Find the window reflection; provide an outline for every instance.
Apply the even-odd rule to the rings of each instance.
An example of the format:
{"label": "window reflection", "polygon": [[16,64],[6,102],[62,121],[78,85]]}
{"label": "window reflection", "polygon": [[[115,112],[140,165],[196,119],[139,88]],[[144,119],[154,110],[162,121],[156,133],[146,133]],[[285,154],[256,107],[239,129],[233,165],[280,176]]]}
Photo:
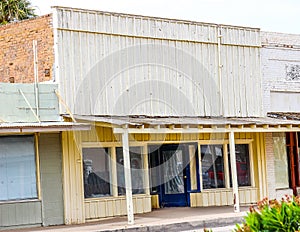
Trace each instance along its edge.
{"label": "window reflection", "polygon": [[84,192],[85,198],[101,197],[106,196],[111,196],[110,175],[110,157],[108,153],[108,149],[100,148],[83,148],[83,164],[84,186]]}
{"label": "window reflection", "polygon": [[[144,189],[143,174],[143,166],[142,151],[142,147],[130,147],[130,163],[131,171],[132,193],[135,194],[141,194],[145,193]],[[125,184],[124,169],[123,148],[118,148],[116,149],[117,157],[117,168],[118,194],[121,195],[125,195]]]}
{"label": "window reflection", "polygon": [[223,188],[225,187],[225,183],[224,164],[223,149],[222,145],[201,145],[201,150],[202,172],[202,177],[203,187],[204,189],[219,188]]}
{"label": "window reflection", "polygon": [[[249,151],[248,146],[247,144],[237,144],[235,145],[236,159],[236,163],[238,182],[238,186],[251,186],[250,169]],[[230,154],[229,145],[228,147],[228,156],[229,162],[230,172],[231,174],[230,158]],[[230,184],[232,187],[231,175],[230,177]]]}

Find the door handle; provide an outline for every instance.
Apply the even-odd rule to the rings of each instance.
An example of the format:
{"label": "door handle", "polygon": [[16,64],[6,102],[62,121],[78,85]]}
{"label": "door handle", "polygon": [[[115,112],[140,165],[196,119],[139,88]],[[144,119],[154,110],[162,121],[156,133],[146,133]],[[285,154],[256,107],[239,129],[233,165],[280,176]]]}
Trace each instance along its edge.
{"label": "door handle", "polygon": [[187,179],[187,176],[184,176],[184,179]]}

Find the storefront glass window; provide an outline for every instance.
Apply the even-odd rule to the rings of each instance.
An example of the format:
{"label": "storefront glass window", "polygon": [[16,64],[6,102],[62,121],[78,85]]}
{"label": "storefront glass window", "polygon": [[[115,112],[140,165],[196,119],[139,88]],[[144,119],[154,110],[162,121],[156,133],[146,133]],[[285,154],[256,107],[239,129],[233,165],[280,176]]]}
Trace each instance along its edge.
{"label": "storefront glass window", "polygon": [[201,145],[201,152],[202,174],[203,189],[220,188],[224,188],[225,186],[224,162],[223,150],[223,146],[221,145]]}
{"label": "storefront glass window", "polygon": [[91,198],[109,196],[111,195],[110,172],[111,168],[110,167],[110,160],[109,149],[105,148],[83,148],[83,168],[84,188],[84,192],[85,198]]}
{"label": "storefront glass window", "polygon": [[[238,186],[251,186],[250,166],[249,151],[248,144],[237,144],[235,145],[236,155],[236,163],[238,182]],[[230,154],[229,145],[228,147],[229,168],[231,174],[230,158]],[[232,186],[232,185],[231,176],[230,177],[230,186]]]}
{"label": "storefront glass window", "polygon": [[[131,171],[132,193],[135,194],[141,194],[145,193],[144,189],[143,172],[143,162],[142,147],[130,147],[130,161]],[[117,157],[117,168],[118,194],[121,195],[125,195],[125,184],[124,169],[123,148],[118,148],[116,149]]]}

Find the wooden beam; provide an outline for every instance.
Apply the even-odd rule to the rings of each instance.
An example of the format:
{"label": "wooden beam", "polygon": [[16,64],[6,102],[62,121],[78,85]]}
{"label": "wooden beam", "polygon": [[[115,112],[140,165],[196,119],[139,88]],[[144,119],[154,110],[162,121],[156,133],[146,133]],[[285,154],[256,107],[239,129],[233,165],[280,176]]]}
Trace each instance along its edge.
{"label": "wooden beam", "polygon": [[21,89],[19,89],[19,91],[24,99],[26,103],[30,109],[36,119],[39,123],[41,122],[38,115],[35,113],[33,109],[28,100]]}
{"label": "wooden beam", "polygon": [[65,102],[60,94],[59,94],[58,90],[55,90],[55,93],[60,103],[63,105],[67,112],[70,116],[73,122],[76,122],[76,120],[73,115],[70,109]]}
{"label": "wooden beam", "polygon": [[[189,134],[196,133],[216,133],[243,132],[247,132],[251,133],[256,132],[300,132],[300,127],[294,127],[290,128],[284,127],[279,128],[271,127],[264,127],[266,128],[261,127],[253,128],[249,127],[245,127],[241,129],[239,128],[208,128],[210,127],[201,128],[201,126],[197,128],[190,128],[186,129],[182,128],[176,128],[172,129],[168,128],[160,128],[160,126],[156,126],[156,128],[146,128],[142,129],[136,128],[128,128],[128,133],[133,134],[182,134],[191,133]],[[119,134],[123,133],[124,128],[114,128],[113,131],[114,133]]]}

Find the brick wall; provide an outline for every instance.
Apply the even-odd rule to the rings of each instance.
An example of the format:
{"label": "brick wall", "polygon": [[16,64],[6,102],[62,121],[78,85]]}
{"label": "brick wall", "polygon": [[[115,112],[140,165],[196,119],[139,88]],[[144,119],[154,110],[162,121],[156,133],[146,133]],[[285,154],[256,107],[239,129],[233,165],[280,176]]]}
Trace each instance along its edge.
{"label": "brick wall", "polygon": [[275,172],[275,164],[273,148],[273,140],[272,133],[265,133],[265,137],[266,155],[266,162],[267,186],[268,196],[271,200],[272,199],[276,198],[276,191]]}
{"label": "brick wall", "polygon": [[[263,98],[264,112],[280,111],[283,112],[299,112],[298,100],[300,99],[300,35],[287,34],[271,32],[261,32],[262,49],[261,54],[262,75],[263,81]],[[288,70],[292,68],[294,69],[295,79],[293,80],[289,79]],[[272,93],[276,93],[276,98],[272,99],[276,104],[272,106],[271,101]],[[288,99],[290,105],[286,104]]]}
{"label": "brick wall", "polygon": [[[277,188],[276,183],[276,176],[275,172],[276,172],[275,162],[274,147],[274,143],[278,141],[274,141],[274,137],[279,136],[278,133],[265,133],[266,156],[267,182],[267,187],[268,195],[269,199],[280,199],[284,196],[287,195],[291,195],[293,194],[292,190],[288,187],[282,188]],[[285,147],[285,142],[284,145]]]}
{"label": "brick wall", "polygon": [[[37,40],[38,46],[38,74],[40,82],[51,80],[53,75],[53,65],[54,61],[53,42],[52,15],[46,15],[37,18],[0,26],[0,82],[9,82],[10,77],[14,77],[15,82],[22,83],[34,82],[34,68],[33,45],[33,40]],[[49,69],[50,73],[47,73]]]}

